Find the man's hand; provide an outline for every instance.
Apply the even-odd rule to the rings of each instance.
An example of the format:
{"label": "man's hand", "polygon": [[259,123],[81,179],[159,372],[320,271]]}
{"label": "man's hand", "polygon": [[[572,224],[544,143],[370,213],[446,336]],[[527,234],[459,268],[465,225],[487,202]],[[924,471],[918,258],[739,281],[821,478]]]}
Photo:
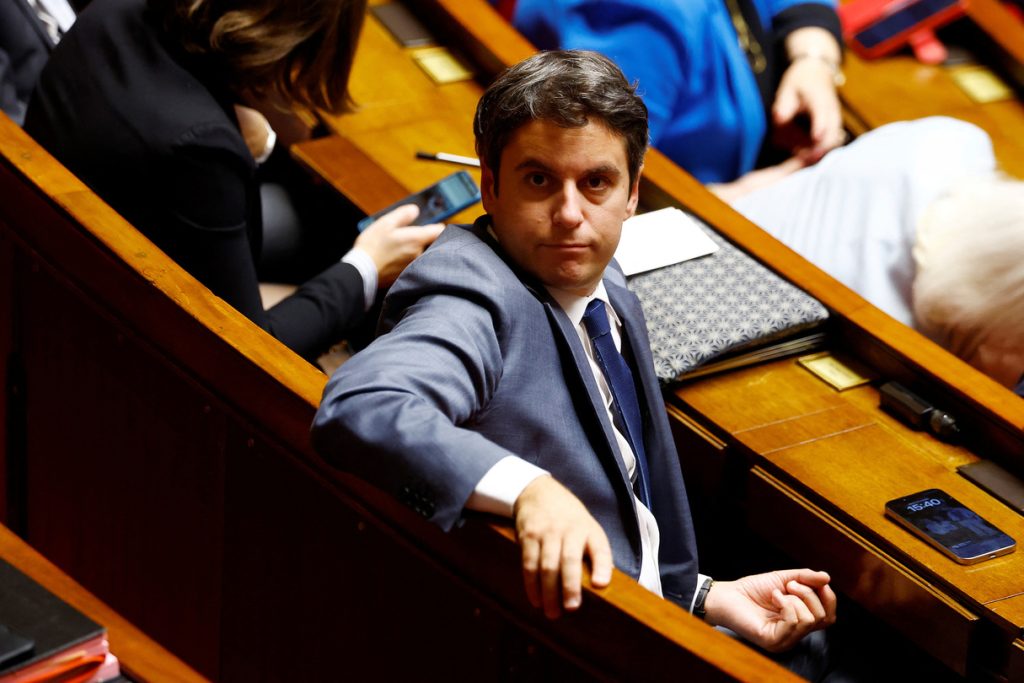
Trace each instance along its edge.
{"label": "man's hand", "polygon": [[445,226],[438,224],[423,226],[410,226],[419,214],[419,208],[411,204],[402,206],[386,214],[372,224],[358,236],[354,244],[369,255],[377,267],[379,286],[384,287],[394,282],[405,267],[436,239]]}
{"label": "man's hand", "polygon": [[750,576],[731,582],[715,582],[706,598],[705,609],[707,623],[728,627],[749,641],[771,652],[780,652],[790,648],[810,632],[824,628],[835,622],[836,596],[828,585],[830,578],[828,573],[802,569],[771,572]]}
{"label": "man's hand", "polygon": [[806,163],[815,163],[830,150],[843,144],[846,139],[835,81],[841,58],[841,51],[834,38],[828,31],[815,27],[805,27],[792,32],[786,39],[786,49],[792,61],[782,76],[772,108],[773,122],[777,128],[791,123],[800,114],[807,114],[810,120],[810,144],[806,149],[794,150],[806,159]]}
{"label": "man's hand", "polygon": [[550,476],[541,476],[529,484],[517,498],[514,508],[514,517],[518,541],[521,547],[523,574],[528,598],[535,607],[543,607],[546,617],[554,619],[564,610],[571,611],[580,607],[583,558],[589,557],[591,564],[591,585],[601,588],[610,583],[613,565],[610,544],[604,531],[576,496]]}

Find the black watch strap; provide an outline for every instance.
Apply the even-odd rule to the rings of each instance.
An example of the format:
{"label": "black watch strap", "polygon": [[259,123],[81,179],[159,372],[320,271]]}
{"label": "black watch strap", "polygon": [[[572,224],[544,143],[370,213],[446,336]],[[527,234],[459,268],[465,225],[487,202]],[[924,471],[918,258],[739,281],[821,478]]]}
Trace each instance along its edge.
{"label": "black watch strap", "polygon": [[709,592],[715,581],[709,577],[704,580],[697,592],[692,612],[694,616],[704,620],[706,615],[705,606],[706,599]]}

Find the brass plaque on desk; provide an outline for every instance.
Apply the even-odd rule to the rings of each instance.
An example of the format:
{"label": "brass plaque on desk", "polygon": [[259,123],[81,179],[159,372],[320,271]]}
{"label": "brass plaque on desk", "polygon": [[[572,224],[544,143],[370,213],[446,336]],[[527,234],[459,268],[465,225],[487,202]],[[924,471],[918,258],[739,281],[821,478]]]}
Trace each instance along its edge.
{"label": "brass plaque on desk", "polygon": [[446,47],[431,47],[415,50],[412,54],[413,60],[438,84],[444,84],[467,80],[473,78],[473,73],[458,60]]}
{"label": "brass plaque on desk", "polygon": [[978,65],[952,67],[949,71],[950,75],[954,81],[972,101],[982,104],[1013,99],[1014,95],[1012,90],[994,73],[986,67]]}
{"label": "brass plaque on desk", "polygon": [[856,369],[848,362],[841,361],[829,352],[823,352],[801,357],[796,361],[804,368],[837,390],[841,391],[865,384],[871,381],[870,377]]}

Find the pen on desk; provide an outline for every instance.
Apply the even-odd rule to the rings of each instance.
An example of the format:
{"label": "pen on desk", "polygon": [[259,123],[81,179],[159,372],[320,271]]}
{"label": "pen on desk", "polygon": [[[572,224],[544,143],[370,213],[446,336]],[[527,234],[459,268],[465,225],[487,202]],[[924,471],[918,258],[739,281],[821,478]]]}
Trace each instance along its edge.
{"label": "pen on desk", "polygon": [[441,161],[475,167],[480,167],[480,162],[476,158],[458,155],[441,152],[433,153],[417,151],[416,157],[421,159]]}

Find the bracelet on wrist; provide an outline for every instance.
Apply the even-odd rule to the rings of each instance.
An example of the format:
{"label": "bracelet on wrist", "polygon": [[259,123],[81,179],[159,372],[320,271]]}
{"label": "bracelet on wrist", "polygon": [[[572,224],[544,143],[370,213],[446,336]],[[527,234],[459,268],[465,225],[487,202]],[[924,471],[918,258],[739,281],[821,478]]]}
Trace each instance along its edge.
{"label": "bracelet on wrist", "polygon": [[845,84],[846,79],[844,74],[838,61],[823,54],[815,53],[798,53],[790,56],[790,65],[794,64],[799,61],[808,59],[818,61],[826,65],[832,73],[833,82],[836,87],[840,87]]}

